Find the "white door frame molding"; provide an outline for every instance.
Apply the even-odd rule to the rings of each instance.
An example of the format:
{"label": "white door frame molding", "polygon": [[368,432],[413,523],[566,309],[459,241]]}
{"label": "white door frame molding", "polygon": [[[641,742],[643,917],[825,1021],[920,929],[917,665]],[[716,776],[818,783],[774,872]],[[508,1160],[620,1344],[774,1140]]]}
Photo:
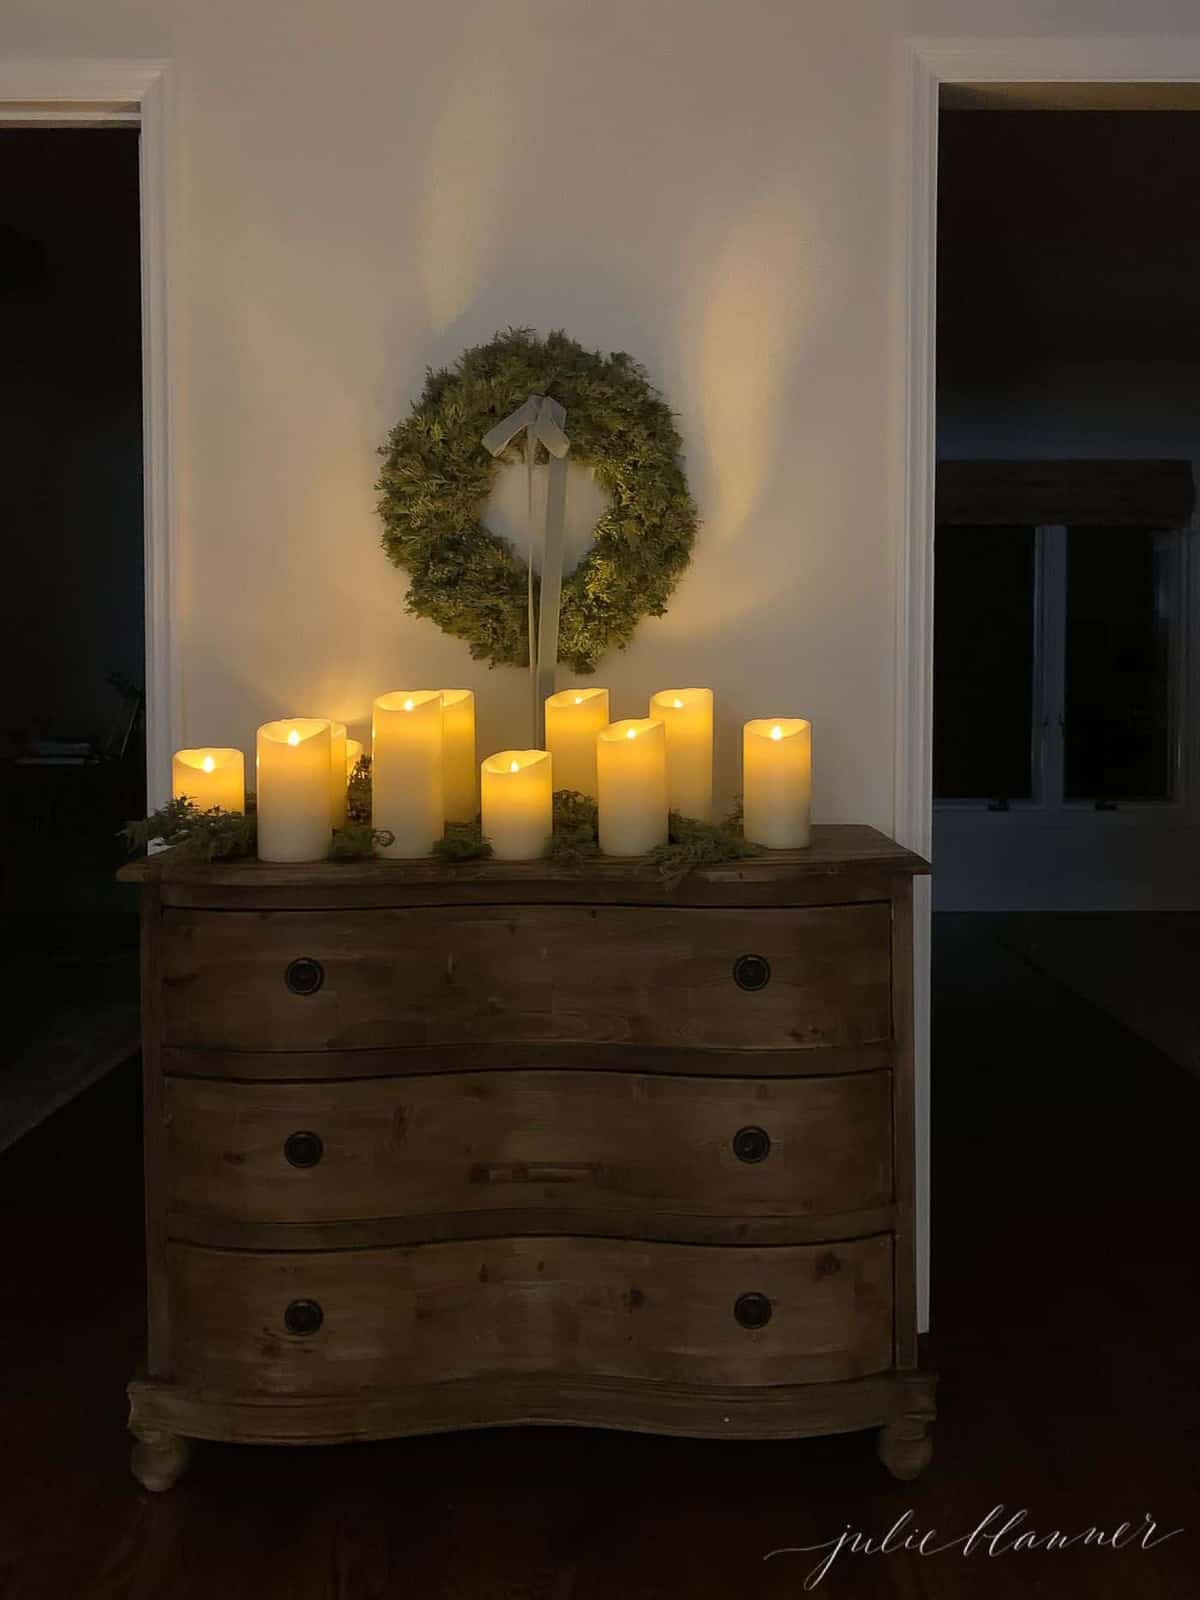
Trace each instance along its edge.
{"label": "white door frame molding", "polygon": [[171,753],[182,741],[182,698],[177,601],[178,505],[178,449],[174,428],[178,388],[173,331],[173,154],[171,74],[168,62],[157,60],[102,60],[0,59],[0,126],[139,126],[141,265],[146,672],[147,796],[150,808],[168,798]]}
{"label": "white door frame molding", "polygon": [[[935,479],[936,285],[938,109],[942,85],[1030,84],[1200,84],[1200,34],[1127,37],[910,38],[901,42],[894,147],[901,164],[898,187],[904,237],[898,242],[903,290],[898,315],[902,330],[903,372],[896,450],[903,465],[902,510],[896,562],[894,828],[898,840],[928,856],[932,846],[933,543]],[[921,1328],[929,1326],[929,1035],[930,1013],[929,882],[918,879],[916,949],[918,1290]]]}

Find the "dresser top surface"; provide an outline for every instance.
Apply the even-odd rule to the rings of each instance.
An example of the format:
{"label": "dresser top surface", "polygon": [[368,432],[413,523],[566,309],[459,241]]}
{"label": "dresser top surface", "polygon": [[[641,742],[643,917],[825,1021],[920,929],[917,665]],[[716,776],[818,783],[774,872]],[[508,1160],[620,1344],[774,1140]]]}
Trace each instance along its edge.
{"label": "dresser top surface", "polygon": [[336,861],[284,864],[245,860],[205,863],[179,858],[170,849],[126,865],[118,874],[123,881],[159,886],[169,904],[211,904],[221,897],[264,903],[310,903],[315,896],[323,903],[421,899],[427,903],[468,899],[608,901],[685,904],[699,896],[704,902],[786,897],[790,889],[812,890],[822,881],[844,879],[847,888],[864,880],[903,879],[928,872],[928,863],[878,831],[863,825],[820,825],[813,828],[811,846],[797,850],[773,850],[735,862],[693,869],[684,880],[669,884],[643,859],[599,857],[581,867],[568,867],[545,860],[506,862],[488,860],[445,864],[432,859]]}

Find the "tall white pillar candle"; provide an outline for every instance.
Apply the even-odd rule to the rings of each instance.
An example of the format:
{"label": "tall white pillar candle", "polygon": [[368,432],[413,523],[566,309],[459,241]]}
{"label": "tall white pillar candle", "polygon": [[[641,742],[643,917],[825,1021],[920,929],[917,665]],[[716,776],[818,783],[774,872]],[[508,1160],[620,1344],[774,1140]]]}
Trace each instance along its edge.
{"label": "tall white pillar candle", "polygon": [[598,824],[600,851],[606,855],[640,856],[668,840],[668,815],[665,730],[661,721],[649,718],[621,720],[608,726],[597,738]]}
{"label": "tall white pillar candle", "polygon": [[710,689],[691,688],[661,691],[651,697],[648,716],[662,721],[665,727],[668,795],[670,809],[688,817],[704,821],[711,821],[713,780],[713,693]]}
{"label": "tall white pillar candle", "polygon": [[346,724],[337,722],[330,722],[331,750],[330,778],[331,794],[331,819],[333,828],[343,828],[346,820],[347,790],[346,763],[347,741]]}
{"label": "tall white pillar candle", "polygon": [[482,833],[491,843],[495,858],[501,860],[528,860],[543,856],[552,827],[553,760],[548,752],[530,749],[504,751],[485,759],[481,766]]}
{"label": "tall white pillar candle", "polygon": [[475,698],[471,690],[441,690],[443,712],[444,808],[445,820],[473,823],[479,813],[478,784],[479,771],[476,754]]}
{"label": "tall white pillar candle", "polygon": [[258,857],[263,861],[296,862],[324,859],[329,853],[332,821],[330,774],[330,724],[324,719],[290,718],[267,723],[258,728],[256,745]]}
{"label": "tall white pillar candle", "polygon": [[188,797],[201,811],[216,808],[231,812],[245,813],[244,757],[240,749],[212,747],[177,750],[172,759],[172,794],[174,798]]}
{"label": "tall white pillar candle", "polygon": [[546,744],[553,759],[555,789],[578,792],[595,798],[597,794],[597,736],[609,723],[609,690],[602,688],[576,688],[562,691],[548,697],[545,702]]}
{"label": "tall white pillar candle", "polygon": [[391,845],[379,847],[379,854],[394,858],[427,857],[444,830],[442,704],[440,690],[402,691],[382,695],[374,701],[372,723],[372,827],[393,833]]}
{"label": "tall white pillar candle", "polygon": [[745,839],[777,850],[809,846],[812,775],[811,768],[811,724],[805,719],[754,719],[743,726],[743,798]]}

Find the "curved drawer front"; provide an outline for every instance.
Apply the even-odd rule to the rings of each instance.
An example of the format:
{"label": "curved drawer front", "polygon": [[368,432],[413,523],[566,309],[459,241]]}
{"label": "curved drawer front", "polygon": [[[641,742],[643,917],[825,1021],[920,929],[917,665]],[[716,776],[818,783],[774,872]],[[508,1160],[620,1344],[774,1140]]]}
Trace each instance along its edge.
{"label": "curved drawer front", "polygon": [[173,1365],[178,1382],[224,1392],[331,1394],[489,1373],[538,1371],[733,1385],[763,1385],[847,1379],[888,1368],[892,1353],[892,1242],[888,1235],[848,1243],[751,1249],[542,1237],[315,1253],[256,1254],[173,1245],[169,1252],[170,1292],[176,1336]]}
{"label": "curved drawer front", "polygon": [[305,912],[169,911],[164,915],[163,1028],[167,1046],[253,1051],[334,1049],[499,1042],[626,1043],[651,1047],[790,1048],[867,1043],[890,1036],[890,909],[886,903],[812,909],[756,910],[544,906]]}
{"label": "curved drawer front", "polygon": [[535,1070],[305,1083],[234,1083],[187,1079],[167,1080],[170,1210],[180,1219],[226,1218],[246,1222],[334,1222],[351,1219],[524,1210],[621,1213],[632,1230],[665,1213],[732,1218],[835,1215],[887,1205],[891,1199],[890,1074],[762,1080]]}

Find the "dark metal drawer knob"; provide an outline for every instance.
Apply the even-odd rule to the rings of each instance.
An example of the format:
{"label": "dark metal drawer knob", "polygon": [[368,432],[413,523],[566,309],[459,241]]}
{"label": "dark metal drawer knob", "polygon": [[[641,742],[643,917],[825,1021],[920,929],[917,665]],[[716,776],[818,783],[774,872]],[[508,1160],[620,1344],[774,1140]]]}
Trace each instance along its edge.
{"label": "dark metal drawer knob", "polygon": [[289,1135],[284,1144],[284,1154],[288,1163],[298,1168],[312,1168],[321,1161],[324,1152],[323,1141],[317,1133],[306,1130],[299,1130]]}
{"label": "dark metal drawer knob", "polygon": [[737,1160],[747,1164],[754,1164],[765,1160],[771,1148],[771,1140],[765,1129],[757,1126],[746,1126],[737,1131],[732,1142],[732,1147]]}
{"label": "dark metal drawer knob", "polygon": [[739,1296],[734,1305],[734,1317],[743,1328],[754,1330],[763,1328],[771,1319],[773,1308],[770,1299],[764,1294],[757,1292],[748,1292]]}
{"label": "dark metal drawer knob", "polygon": [[742,954],[733,963],[733,975],[735,983],[742,989],[748,991],[756,991],[765,988],[770,981],[771,973],[770,963],[765,957],[755,954]]}
{"label": "dark metal drawer knob", "polygon": [[320,1328],[323,1322],[323,1312],[321,1306],[313,1300],[301,1299],[289,1303],[284,1314],[284,1324],[289,1333],[304,1336],[315,1334]]}
{"label": "dark metal drawer knob", "polygon": [[285,984],[292,993],[305,996],[314,994],[323,986],[325,973],[321,962],[313,958],[298,958],[289,964],[285,973]]}

